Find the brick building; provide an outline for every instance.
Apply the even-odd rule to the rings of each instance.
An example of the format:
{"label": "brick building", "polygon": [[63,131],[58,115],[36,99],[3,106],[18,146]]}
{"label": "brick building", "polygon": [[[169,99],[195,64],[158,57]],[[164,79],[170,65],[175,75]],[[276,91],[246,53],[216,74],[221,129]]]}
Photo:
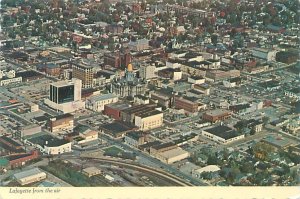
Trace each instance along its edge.
{"label": "brick building", "polygon": [[196,102],[191,101],[187,99],[180,97],[175,97],[175,99],[174,104],[176,109],[184,109],[184,110],[192,113],[197,112],[198,112],[198,103]]}
{"label": "brick building", "polygon": [[105,65],[109,65],[116,68],[123,68],[127,66],[132,61],[132,57],[130,53],[127,51],[123,52],[117,51],[119,52],[112,53],[108,53],[104,54],[104,63]]}
{"label": "brick building", "polygon": [[59,76],[61,71],[61,68],[57,65],[53,63],[50,63],[46,65],[45,70],[46,75],[51,76]]}
{"label": "brick building", "polygon": [[104,105],[104,114],[115,119],[116,120],[121,120],[121,111],[127,108],[129,108],[129,105],[128,104],[118,103],[112,103],[114,104],[110,104]]}
{"label": "brick building", "polygon": [[216,109],[218,110],[211,110],[204,113],[202,117],[204,121],[205,120],[211,122],[213,122],[222,121],[227,119],[231,117],[231,112],[226,110],[220,109]]}
{"label": "brick building", "polygon": [[53,132],[57,132],[66,129],[72,129],[74,126],[74,116],[72,114],[68,113],[66,114],[60,115],[50,119],[49,123],[50,131]]}
{"label": "brick building", "polygon": [[120,116],[121,114],[121,120],[127,123],[135,124],[135,116],[141,113],[146,113],[146,112],[154,110],[156,108],[156,104],[149,104],[145,105],[139,105],[127,108],[122,110]]}
{"label": "brick building", "polygon": [[28,153],[12,155],[5,157],[9,162],[9,167],[12,169],[20,167],[24,165],[28,162],[38,158],[39,156],[39,152],[35,150],[30,153]]}
{"label": "brick building", "polygon": [[2,156],[12,154],[16,154],[23,153],[24,151],[23,146],[17,142],[13,140],[13,139],[6,136],[1,136],[0,139],[0,155]]}

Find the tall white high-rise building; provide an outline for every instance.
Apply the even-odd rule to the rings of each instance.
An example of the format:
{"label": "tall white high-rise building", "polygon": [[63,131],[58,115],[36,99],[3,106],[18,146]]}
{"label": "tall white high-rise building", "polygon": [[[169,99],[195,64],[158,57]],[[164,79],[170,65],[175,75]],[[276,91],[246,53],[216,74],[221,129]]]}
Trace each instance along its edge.
{"label": "tall white high-rise building", "polygon": [[70,81],[66,81],[66,80],[55,82],[50,84],[49,99],[45,99],[45,104],[54,109],[58,111],[60,111],[64,113],[69,113],[85,107],[85,103],[81,99],[82,80],[74,78]]}
{"label": "tall white high-rise building", "polygon": [[140,77],[140,78],[147,79],[145,80],[150,79],[155,77],[155,71],[156,67],[153,65],[143,65],[145,66],[141,66],[139,71]]}

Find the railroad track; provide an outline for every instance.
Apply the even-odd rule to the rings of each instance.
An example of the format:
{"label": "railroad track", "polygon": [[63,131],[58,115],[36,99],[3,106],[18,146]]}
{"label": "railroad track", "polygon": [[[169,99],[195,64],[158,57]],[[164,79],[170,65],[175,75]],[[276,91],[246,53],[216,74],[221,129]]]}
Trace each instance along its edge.
{"label": "railroad track", "polygon": [[171,182],[178,186],[193,186],[191,183],[187,182],[182,179],[178,177],[168,173],[151,167],[145,166],[144,165],[142,166],[137,164],[126,162],[119,160],[110,159],[106,158],[97,158],[85,157],[85,159],[91,160],[96,162],[105,163],[109,163],[113,165],[126,167],[129,168],[138,170],[138,171],[150,173],[158,177],[162,178]]}

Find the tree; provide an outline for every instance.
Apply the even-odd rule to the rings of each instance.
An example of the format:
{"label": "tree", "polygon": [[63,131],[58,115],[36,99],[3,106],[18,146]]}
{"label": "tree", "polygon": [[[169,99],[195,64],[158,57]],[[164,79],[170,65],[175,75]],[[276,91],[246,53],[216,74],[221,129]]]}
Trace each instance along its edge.
{"label": "tree", "polygon": [[227,180],[230,184],[234,183],[234,182],[236,178],[240,173],[240,170],[238,168],[234,168],[229,172]]}
{"label": "tree", "polygon": [[243,162],[245,163],[241,163],[243,164],[239,167],[241,172],[246,173],[252,173],[254,169],[253,168],[253,164],[250,162]]}
{"label": "tree", "polygon": [[269,123],[270,119],[270,118],[266,116],[265,115],[262,119],[264,126],[265,126]]}
{"label": "tree", "polygon": [[252,128],[250,132],[250,135],[255,135],[256,132],[254,128]]}
{"label": "tree", "polygon": [[202,178],[206,180],[211,180],[212,179],[212,175],[211,172],[203,172],[200,174],[201,178]]}
{"label": "tree", "polygon": [[271,145],[261,142],[259,142],[253,146],[253,150],[255,157],[262,160],[266,160],[268,159],[268,155],[273,152],[274,152],[274,147],[271,146]]}
{"label": "tree", "polygon": [[208,157],[207,164],[210,165],[214,165],[218,164],[218,160],[219,161],[217,157],[215,155],[211,155]]}
{"label": "tree", "polygon": [[216,46],[216,45],[218,41],[218,35],[216,34],[212,34],[211,36],[211,40],[212,44]]}

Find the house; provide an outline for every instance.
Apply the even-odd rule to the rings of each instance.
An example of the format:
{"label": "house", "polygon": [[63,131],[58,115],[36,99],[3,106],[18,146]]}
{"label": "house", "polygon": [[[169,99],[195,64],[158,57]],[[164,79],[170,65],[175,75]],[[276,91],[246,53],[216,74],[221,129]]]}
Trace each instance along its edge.
{"label": "house", "polygon": [[292,98],[293,98],[299,101],[300,99],[300,88],[299,87],[297,88],[292,89],[288,90],[285,90],[284,94],[289,97]]}
{"label": "house", "polygon": [[205,95],[209,95],[210,93],[210,86],[208,84],[204,83],[202,84],[195,84],[193,87],[194,90],[199,92]]}

